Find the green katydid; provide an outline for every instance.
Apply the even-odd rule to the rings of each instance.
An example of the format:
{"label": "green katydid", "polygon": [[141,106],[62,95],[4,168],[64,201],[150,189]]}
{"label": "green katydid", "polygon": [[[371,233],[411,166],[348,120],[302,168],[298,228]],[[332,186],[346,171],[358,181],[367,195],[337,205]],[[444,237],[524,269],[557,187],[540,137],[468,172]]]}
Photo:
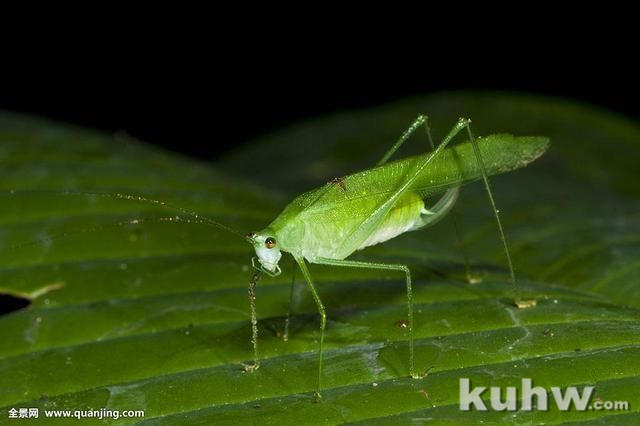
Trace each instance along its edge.
{"label": "green katydid", "polygon": [[[323,346],[326,323],[325,309],[311,277],[307,263],[345,267],[378,269],[403,272],[405,276],[408,308],[409,356],[409,370],[412,377],[421,378],[414,365],[413,332],[413,306],[410,269],[405,265],[356,261],[346,259],[356,251],[388,240],[404,233],[433,225],[449,213],[456,202],[461,184],[482,178],[493,210],[506,255],[512,284],[515,290],[515,301],[518,306],[525,307],[533,303],[519,300],[510,254],[487,176],[523,167],[543,154],[550,142],[544,137],[514,137],[510,135],[494,135],[484,138],[479,145],[474,138],[468,119],[460,119],[436,149],[426,154],[390,163],[386,162],[418,127],[425,125],[430,143],[431,139],[426,116],[420,115],[379,162],[377,167],[334,180],[324,186],[305,193],[294,199],[272,223],[262,231],[248,234],[247,238],[254,246],[257,258],[251,260],[256,271],[250,283],[249,291],[252,319],[252,340],[254,352],[254,364],[246,367],[249,371],[259,367],[254,288],[262,273],[272,276],[280,274],[279,262],[284,251],[290,253],[298,265],[315,301],[321,317],[317,393],[321,391]],[[470,142],[450,149],[445,149],[454,137],[465,128]],[[424,198],[441,192],[445,193],[432,207],[426,208]],[[485,166],[483,157],[491,161]]]}
{"label": "green katydid", "polygon": [[[261,231],[247,234],[244,238],[254,246],[256,256],[251,260],[255,270],[248,288],[251,313],[253,364],[245,365],[245,370],[250,372],[259,367],[258,334],[255,300],[255,286],[263,274],[274,276],[280,274],[279,262],[283,251],[292,254],[314,299],[321,317],[317,385],[318,396],[322,388],[323,346],[326,323],[325,309],[310,274],[307,263],[344,267],[377,269],[402,272],[405,276],[408,312],[407,326],[409,337],[409,373],[414,378],[421,377],[414,364],[413,325],[413,305],[410,269],[405,265],[347,260],[356,251],[392,239],[404,233],[434,225],[451,211],[457,200],[460,185],[482,178],[492,207],[505,252],[516,304],[521,307],[529,306],[530,302],[520,300],[507,244],[487,176],[514,170],[529,164],[545,152],[550,142],[545,137],[516,137],[504,134],[492,135],[475,141],[468,119],[460,119],[438,146],[433,146],[426,117],[420,115],[385,154],[376,167],[333,180],[327,184],[303,194],[294,199],[271,224]],[[212,225],[242,237],[242,234],[220,223],[191,211],[159,201],[133,195],[98,193],[83,193],[67,191],[66,194],[89,194],[147,202],[176,210],[191,218],[177,217],[159,219]],[[402,144],[421,126],[425,127],[431,150],[425,154],[391,162],[387,162]],[[462,130],[466,130],[470,142],[447,148],[449,142]],[[428,208],[425,203],[427,198],[444,192],[441,198]],[[141,223],[144,219],[127,222]]]}

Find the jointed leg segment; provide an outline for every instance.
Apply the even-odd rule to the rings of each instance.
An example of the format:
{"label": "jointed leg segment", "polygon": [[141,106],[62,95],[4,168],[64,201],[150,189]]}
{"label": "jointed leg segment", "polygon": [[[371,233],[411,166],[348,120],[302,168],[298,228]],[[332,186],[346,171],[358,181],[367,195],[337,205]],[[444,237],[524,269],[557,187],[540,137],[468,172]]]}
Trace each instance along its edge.
{"label": "jointed leg segment", "polygon": [[283,337],[284,342],[288,341],[290,320],[293,311],[294,301],[295,275],[296,267],[294,258],[294,263],[292,269],[292,279],[290,289],[290,294],[289,307],[286,316]]}
{"label": "jointed leg segment", "polygon": [[481,172],[483,181],[494,215],[500,236],[504,249],[510,274],[510,280],[512,285],[515,304],[519,307],[527,307],[535,305],[535,301],[521,301],[520,294],[517,285],[513,266],[506,238],[499,215],[499,211],[496,206],[482,157],[480,150],[473,134],[469,123],[467,123],[466,128],[468,135],[474,151],[475,156]]}
{"label": "jointed leg segment", "polygon": [[251,341],[253,346],[254,354],[254,364],[244,364],[245,371],[251,372],[259,368],[258,337],[257,316],[255,302],[256,297],[255,288],[257,283],[261,277],[262,273],[261,271],[256,271],[253,276],[249,284],[248,291],[248,296],[250,304],[251,317],[252,335]]}
{"label": "jointed leg segment", "polygon": [[384,155],[379,161],[376,165],[382,165],[386,163],[390,158],[402,145],[420,126],[425,125],[428,133],[429,140],[433,150],[433,143],[431,139],[428,124],[428,117],[425,115],[419,115],[416,119],[394,144]]}
{"label": "jointed leg segment", "polygon": [[316,263],[324,265],[358,268],[387,270],[400,271],[405,273],[406,281],[407,300],[408,312],[409,346],[409,369],[411,377],[416,378],[422,377],[416,373],[414,363],[413,319],[413,300],[411,280],[410,270],[406,265],[392,264],[346,260],[327,259],[322,258],[316,259]]}
{"label": "jointed leg segment", "polygon": [[307,267],[304,258],[296,258],[296,260],[315,301],[321,317],[321,331],[319,347],[319,363],[318,374],[317,389],[316,396],[320,396],[322,373],[323,351],[323,346],[326,323],[326,314],[325,309],[314,285]]}

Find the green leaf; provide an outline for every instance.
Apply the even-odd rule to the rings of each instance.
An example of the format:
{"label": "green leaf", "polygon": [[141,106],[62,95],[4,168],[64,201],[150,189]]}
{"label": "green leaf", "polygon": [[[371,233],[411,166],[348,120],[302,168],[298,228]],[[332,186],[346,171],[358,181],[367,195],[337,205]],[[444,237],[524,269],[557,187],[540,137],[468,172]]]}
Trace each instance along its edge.
{"label": "green leaf", "polygon": [[[449,93],[411,99],[371,110],[340,113],[295,125],[242,147],[214,165],[183,158],[119,135],[113,136],[5,112],[0,117],[0,256],[0,292],[30,300],[29,307],[0,317],[0,405],[5,414],[12,407],[39,407],[42,422],[45,409],[145,410],[145,420],[152,423],[267,424],[364,422],[396,424],[431,420],[440,424],[484,423],[516,424],[581,422],[638,423],[640,375],[640,192],[635,171],[640,160],[640,129],[635,123],[599,110],[554,99],[490,93]],[[427,230],[412,233],[358,253],[355,258],[409,264],[414,278],[416,365],[429,374],[421,380],[409,379],[405,296],[402,276],[386,272],[310,267],[328,314],[322,402],[314,402],[319,319],[305,286],[297,279],[289,342],[281,339],[289,299],[292,264],[282,259],[283,275],[260,281],[257,297],[262,365],[255,373],[245,373],[241,364],[252,357],[246,288],[250,274],[251,247],[240,238],[210,225],[162,220],[185,213],[134,199],[72,192],[131,194],[156,199],[210,217],[243,233],[262,228],[298,193],[374,164],[419,113],[429,113],[435,138],[443,137],[460,116],[469,116],[478,135],[500,132],[551,137],[551,149],[527,168],[492,178],[492,186],[508,236],[523,295],[539,300],[534,308],[518,309],[512,305],[504,256],[482,184],[465,185],[456,211],[457,224],[474,273],[482,276],[482,283],[468,285],[452,217]],[[595,386],[595,398],[629,401],[629,411],[559,411],[550,397],[550,411],[459,411],[460,377],[470,378],[473,386],[520,386],[521,377],[532,377],[535,387]],[[398,155],[423,152],[427,143],[418,134]],[[108,422],[127,423],[141,419],[122,418]]]}

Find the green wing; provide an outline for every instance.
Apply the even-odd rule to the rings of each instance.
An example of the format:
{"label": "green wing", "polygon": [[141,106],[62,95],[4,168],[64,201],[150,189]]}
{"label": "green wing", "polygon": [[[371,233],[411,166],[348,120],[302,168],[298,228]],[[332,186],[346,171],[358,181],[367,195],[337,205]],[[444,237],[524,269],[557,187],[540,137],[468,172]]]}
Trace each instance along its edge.
{"label": "green wing", "polygon": [[[430,153],[410,157],[346,176],[343,180],[345,191],[336,184],[331,188],[322,187],[303,194],[293,201],[301,208],[303,216],[311,217],[333,209],[344,209],[355,214],[362,209],[347,207],[354,205],[377,205],[377,201],[387,198],[405,180],[407,172],[417,163],[421,163]],[[419,176],[409,189],[419,194],[424,198],[443,192],[450,188],[472,182],[481,179],[481,173],[474,155],[472,145],[468,142],[443,150]],[[549,148],[549,139],[545,137],[517,137],[507,134],[497,134],[477,139],[488,176],[495,175],[522,168],[540,157]],[[319,191],[323,191],[322,195],[318,196]]]}
{"label": "green wing", "polygon": [[[306,223],[309,227],[321,229],[318,234],[330,235],[335,240],[343,241],[340,251],[347,253],[354,251],[372,232],[393,206],[388,204],[390,197],[397,193],[418,165],[423,163],[432,153],[428,153],[393,162],[344,177],[342,181],[343,185],[329,184],[303,194],[296,198],[289,207],[295,211],[296,219]],[[433,159],[406,191],[415,192],[423,198],[443,192],[450,188],[481,179],[481,174],[471,144],[467,142],[445,149]],[[525,166],[536,159],[545,152],[549,145],[549,139],[542,137],[516,137],[505,134],[499,134],[477,139],[488,175],[494,175],[514,170]]]}

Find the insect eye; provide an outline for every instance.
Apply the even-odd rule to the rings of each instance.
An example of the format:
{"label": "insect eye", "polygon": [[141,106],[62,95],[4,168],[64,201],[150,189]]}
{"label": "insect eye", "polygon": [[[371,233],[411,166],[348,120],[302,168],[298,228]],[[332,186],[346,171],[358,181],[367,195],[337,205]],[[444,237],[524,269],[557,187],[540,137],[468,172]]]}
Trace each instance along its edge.
{"label": "insect eye", "polygon": [[265,246],[270,249],[276,246],[276,241],[274,238],[270,237],[268,237],[265,241]]}

